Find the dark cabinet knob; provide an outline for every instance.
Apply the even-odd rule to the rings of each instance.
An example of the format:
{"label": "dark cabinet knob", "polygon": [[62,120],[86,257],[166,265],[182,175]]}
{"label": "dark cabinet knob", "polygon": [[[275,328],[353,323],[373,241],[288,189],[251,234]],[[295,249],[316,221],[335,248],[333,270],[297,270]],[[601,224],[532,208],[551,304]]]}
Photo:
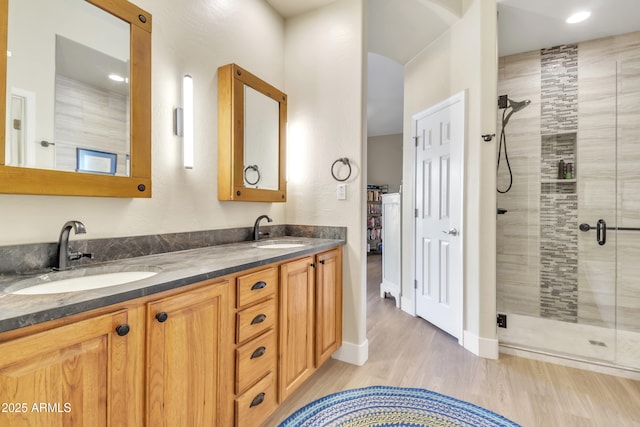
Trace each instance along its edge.
{"label": "dark cabinet knob", "polygon": [[252,325],[258,324],[263,322],[266,320],[267,316],[264,314],[260,314],[258,315],[252,319],[251,324]]}
{"label": "dark cabinet knob", "polygon": [[257,290],[264,289],[267,285],[267,283],[263,281],[258,281],[260,282],[256,282],[251,288],[252,292],[253,290]]}
{"label": "dark cabinet knob", "polygon": [[116,333],[120,336],[126,336],[130,331],[130,327],[127,323],[119,325],[115,328]]}
{"label": "dark cabinet knob", "polygon": [[325,264],[325,260],[319,260],[319,263],[323,265]]}
{"label": "dark cabinet knob", "polygon": [[310,266],[311,268],[315,268],[316,266],[316,264],[315,263],[311,263]]}
{"label": "dark cabinet knob", "polygon": [[251,356],[250,359],[253,359],[258,358],[264,355],[266,351],[266,348],[263,346],[261,346],[254,351]]}
{"label": "dark cabinet knob", "polygon": [[168,314],[165,312],[160,312],[156,314],[155,318],[156,318],[158,322],[162,323],[166,321],[168,318]]}
{"label": "dark cabinet knob", "polygon": [[252,408],[259,405],[263,402],[265,397],[265,394],[266,393],[262,392],[255,396],[250,405],[250,408]]}

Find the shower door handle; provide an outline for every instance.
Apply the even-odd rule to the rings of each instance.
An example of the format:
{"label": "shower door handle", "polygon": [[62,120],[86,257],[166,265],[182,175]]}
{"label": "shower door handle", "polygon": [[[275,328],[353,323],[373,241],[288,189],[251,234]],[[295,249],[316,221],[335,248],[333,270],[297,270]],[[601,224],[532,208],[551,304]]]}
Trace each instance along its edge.
{"label": "shower door handle", "polygon": [[[598,219],[596,226],[596,239],[599,245],[606,245],[606,237],[607,227],[605,219]],[[595,228],[586,223],[582,223],[584,224],[580,224],[579,229],[584,232],[588,231]],[[617,230],[614,226],[613,230]]]}
{"label": "shower door handle", "polygon": [[604,219],[599,219],[597,223],[596,230],[596,237],[599,245],[605,245],[606,241],[606,230],[607,228],[606,223]]}

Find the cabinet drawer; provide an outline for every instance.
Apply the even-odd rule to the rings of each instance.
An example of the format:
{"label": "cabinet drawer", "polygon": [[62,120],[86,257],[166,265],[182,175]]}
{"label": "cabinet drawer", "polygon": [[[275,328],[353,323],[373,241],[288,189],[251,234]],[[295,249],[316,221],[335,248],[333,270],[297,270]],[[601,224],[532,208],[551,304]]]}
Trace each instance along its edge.
{"label": "cabinet drawer", "polygon": [[276,333],[272,330],[240,347],[236,351],[236,393],[240,394],[259,379],[270,371],[274,371],[276,366],[277,344]]}
{"label": "cabinet drawer", "polygon": [[236,425],[240,427],[259,426],[273,412],[277,405],[275,374],[271,373],[235,400]]}
{"label": "cabinet drawer", "polygon": [[237,330],[236,339],[236,343],[241,343],[252,337],[256,336],[265,331],[274,327],[276,318],[276,302],[274,298],[257,305],[238,312],[236,316],[237,321],[236,324]]}
{"label": "cabinet drawer", "polygon": [[275,295],[275,292],[277,284],[277,269],[274,267],[238,277],[238,297],[237,299],[239,308],[268,297]]}

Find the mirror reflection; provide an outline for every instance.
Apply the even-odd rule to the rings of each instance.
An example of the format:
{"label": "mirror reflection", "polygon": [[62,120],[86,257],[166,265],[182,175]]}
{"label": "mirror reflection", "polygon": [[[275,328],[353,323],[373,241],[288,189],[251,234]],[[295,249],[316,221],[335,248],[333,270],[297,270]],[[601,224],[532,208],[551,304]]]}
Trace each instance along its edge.
{"label": "mirror reflection", "polygon": [[32,168],[126,176],[130,176],[130,24],[83,0],[10,0],[8,11],[7,108],[5,158],[6,165]]}
{"label": "mirror reflection", "polygon": [[244,122],[244,187],[278,190],[279,181],[279,103],[250,87],[245,85],[244,90],[245,101]]}

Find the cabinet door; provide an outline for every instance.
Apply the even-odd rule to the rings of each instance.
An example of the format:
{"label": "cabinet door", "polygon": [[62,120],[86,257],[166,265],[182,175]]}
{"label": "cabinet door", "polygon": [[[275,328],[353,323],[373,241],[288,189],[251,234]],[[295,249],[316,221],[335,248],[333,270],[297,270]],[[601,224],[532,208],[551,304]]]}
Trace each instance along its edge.
{"label": "cabinet door", "polygon": [[308,257],[293,262],[282,264],[280,274],[280,355],[279,372],[280,398],[281,402],[288,396],[312,374],[314,369],[314,270],[312,257]]}
{"label": "cabinet door", "polygon": [[229,282],[224,281],[149,303],[147,307],[148,343],[147,409],[149,426],[228,426],[232,424],[233,399],[233,353],[234,332],[231,321]]}
{"label": "cabinet door", "polygon": [[79,426],[140,425],[143,421],[141,399],[141,368],[143,351],[134,351],[138,338],[145,335],[142,321],[129,325],[127,309],[100,316],[2,343],[0,349],[0,426]]}
{"label": "cabinet door", "polygon": [[317,255],[316,305],[316,366],[318,367],[328,359],[342,344],[342,270],[341,247]]}

